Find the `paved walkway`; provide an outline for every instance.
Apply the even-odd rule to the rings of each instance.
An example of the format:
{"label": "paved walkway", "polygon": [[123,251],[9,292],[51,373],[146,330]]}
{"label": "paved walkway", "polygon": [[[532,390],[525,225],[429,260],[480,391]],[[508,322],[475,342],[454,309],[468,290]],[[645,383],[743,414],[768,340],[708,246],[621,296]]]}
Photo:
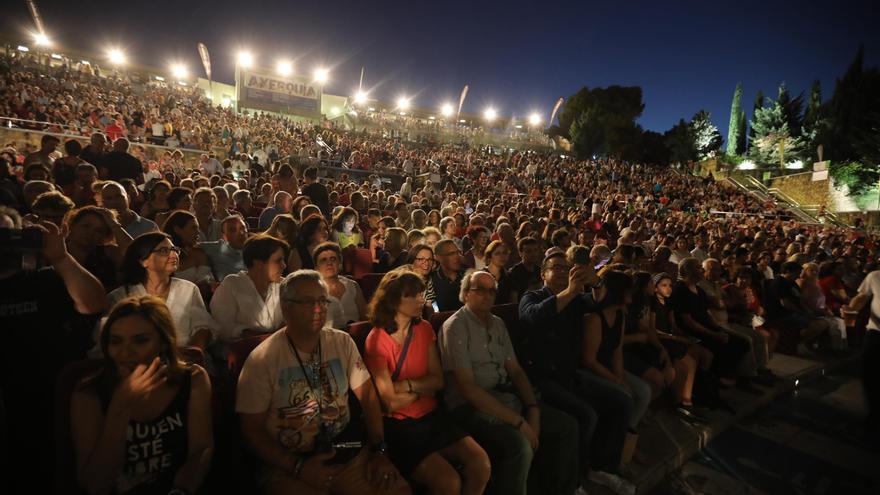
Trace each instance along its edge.
{"label": "paved walkway", "polygon": [[[860,438],[864,406],[860,383],[856,377],[857,356],[823,362],[776,354],[769,365],[780,378],[774,387],[761,389],[765,392],[758,397],[736,389],[723,390],[722,395],[736,411],[735,416],[719,410],[709,413],[710,425],[687,423],[667,409],[648,414],[640,430],[639,451],[653,461],[649,466],[630,464],[628,476],[638,485],[638,493],[669,494],[795,494],[880,493],[880,458],[878,452]],[[587,486],[590,495],[611,493],[600,486]]]}

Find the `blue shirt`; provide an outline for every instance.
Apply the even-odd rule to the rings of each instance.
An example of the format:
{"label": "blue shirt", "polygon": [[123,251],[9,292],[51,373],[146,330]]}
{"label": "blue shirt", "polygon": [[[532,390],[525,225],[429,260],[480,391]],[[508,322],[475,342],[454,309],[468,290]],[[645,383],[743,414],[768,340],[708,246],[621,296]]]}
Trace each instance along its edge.
{"label": "blue shirt", "polygon": [[226,276],[246,269],[242,257],[242,251],[232,248],[226,240],[222,239],[218,241],[200,243],[199,246],[206,254],[210,260],[215,278],[220,283]]}

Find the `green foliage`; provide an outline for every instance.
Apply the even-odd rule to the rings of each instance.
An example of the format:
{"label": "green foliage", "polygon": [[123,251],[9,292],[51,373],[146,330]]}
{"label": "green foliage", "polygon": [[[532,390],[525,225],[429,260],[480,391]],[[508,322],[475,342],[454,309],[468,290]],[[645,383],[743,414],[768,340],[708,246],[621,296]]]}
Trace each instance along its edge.
{"label": "green foliage", "polygon": [[755,136],[753,140],[749,155],[756,163],[764,165],[779,165],[783,161],[788,163],[797,159],[804,159],[805,143],[801,136],[793,135],[790,129],[786,114],[781,103],[777,100],[769,107],[758,109],[753,117],[752,129]]}
{"label": "green foliage", "polygon": [[857,196],[863,194],[877,185],[880,175],[880,171],[876,165],[866,165],[860,162],[848,162],[838,163],[832,161],[829,170],[830,174],[834,177],[836,186],[848,185],[850,196]]}
{"label": "green foliage", "polygon": [[753,109],[748,137],[748,142],[747,146],[750,153],[755,141],[754,122],[757,114],[760,109],[764,108],[765,98],[762,91],[760,89],[756,95],[756,99],[753,105]]}
{"label": "green foliage", "polygon": [[727,144],[727,154],[733,155],[737,153],[737,149],[741,138],[741,134],[740,122],[742,111],[741,105],[742,97],[742,84],[738,83],[735,90],[731,106]]}
{"label": "green foliage", "polygon": [[670,162],[675,163],[685,163],[697,159],[693,129],[689,123],[684,121],[684,119],[680,119],[680,121],[664,134],[664,142],[670,153]]}
{"label": "green foliage", "polygon": [[784,82],[780,84],[778,91],[777,104],[781,107],[782,113],[787,124],[789,131],[792,136],[801,136],[802,127],[803,92],[793,99],[790,95]]}
{"label": "green foliage", "polygon": [[740,110],[737,122],[738,131],[737,135],[737,139],[735,151],[737,155],[741,155],[745,153],[746,149],[746,143],[747,131],[746,133],[747,122],[746,115],[744,111]]}
{"label": "green foliage", "polygon": [[715,156],[715,155],[721,147],[723,140],[717,127],[710,121],[710,114],[704,110],[700,110],[693,117],[690,124],[692,130],[694,142],[694,148],[697,158],[701,160]]}
{"label": "green foliage", "polygon": [[625,157],[632,156],[637,152],[632,148],[637,145],[642,129],[635,124],[635,119],[640,116],[645,107],[642,101],[642,91],[640,87],[610,86],[606,88],[595,88],[591,90],[585,87],[569,98],[559,116],[560,130],[567,130],[576,156],[583,159],[595,155]]}

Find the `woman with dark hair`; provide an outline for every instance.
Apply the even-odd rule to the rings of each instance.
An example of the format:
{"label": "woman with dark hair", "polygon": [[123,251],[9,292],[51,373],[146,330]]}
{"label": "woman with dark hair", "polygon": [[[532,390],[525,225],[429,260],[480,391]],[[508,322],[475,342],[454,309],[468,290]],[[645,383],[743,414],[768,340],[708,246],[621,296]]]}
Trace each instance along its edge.
{"label": "woman with dark hair", "polygon": [[122,264],[125,251],[132,240],[117,220],[114,211],[94,206],[86,206],[69,212],[65,218],[68,234],[66,239],[68,251],[81,265],[94,275],[104,286],[106,290],[111,290],[119,286],[118,271]]}
{"label": "woman with dark hair", "polygon": [[187,211],[178,210],[172,212],[163,225],[162,231],[168,235],[174,245],[180,248],[179,265],[174,277],[189,281],[209,289],[213,287],[216,283],[209,259],[206,254],[199,246],[200,231],[198,221],[194,215]]}
{"label": "woman with dark hair", "polygon": [[626,273],[614,270],[607,270],[603,274],[598,288],[593,292],[599,308],[597,312],[588,314],[584,318],[584,329],[582,343],[582,369],[577,373],[586,390],[602,400],[625,404],[620,416],[625,424],[624,431],[611,427],[616,434],[625,433],[606,445],[619,447],[620,463],[628,463],[632,458],[638,438],[637,427],[651,400],[651,387],[635,375],[625,370],[622,344],[625,325],[625,308],[632,303],[633,278]]}
{"label": "woman with dark hair", "polygon": [[283,323],[279,293],[280,283],[283,278],[290,247],[286,242],[266,234],[260,234],[245,240],[242,255],[246,270],[227,275],[217,288],[211,300],[210,306],[212,315],[222,328],[222,339],[227,340],[274,331],[281,327]]}
{"label": "woman with dark hair", "polygon": [[171,183],[165,180],[159,180],[152,183],[152,185],[148,184],[145,189],[147,200],[141,208],[140,215],[154,221],[158,213],[168,211],[169,207],[168,201],[168,197],[172,189]]}
{"label": "woman with dark hair", "polygon": [[213,450],[210,401],[211,385],[205,370],[196,365],[187,365],[179,359],[174,323],[165,304],[157,297],[143,296],[122,300],[112,309],[100,336],[100,345],[105,362],[96,374],[82,381],[71,397],[70,413],[72,438],[77,460],[77,479],[81,488],[90,493],[196,493],[209,469]]}
{"label": "woman with dark hair", "polygon": [[380,219],[377,224],[377,229],[374,235],[370,239],[370,251],[373,258],[373,263],[378,264],[384,245],[385,234],[388,229],[396,226],[395,220],[391,216],[387,216]]}
{"label": "woman with dark hair", "polygon": [[495,277],[498,287],[495,300],[495,305],[505,304],[511,302],[511,289],[507,270],[505,268],[511,253],[506,244],[499,240],[494,240],[484,250],[484,259],[486,263],[484,270],[490,273]]}
{"label": "woman with dark hair", "polygon": [[122,271],[122,281],[123,285],[108,295],[112,304],[127,297],[149,295],[155,296],[164,301],[173,317],[177,333],[176,338],[179,345],[197,347],[204,350],[218,329],[218,325],[207,311],[198,287],[191,282],[171,276],[178,270],[180,249],[173,244],[168,234],[157,232],[140,235],[126,250]]}
{"label": "woman with dark hair", "polygon": [[355,281],[340,275],[342,264],[342,250],[335,242],[324,242],[315,249],[313,255],[316,269],[320,274],[328,289],[328,298],[330,302],[327,313],[328,325],[338,329],[345,329],[349,323],[365,320],[366,314],[366,302],[360,287]]}
{"label": "woman with dark hair", "polygon": [[156,214],[155,221],[161,228],[165,222],[172,212],[176,210],[191,211],[193,203],[193,190],[182,187],[174,187],[168,194],[166,200],[168,206],[167,210]]}
{"label": "woman with dark hair", "polygon": [[[444,412],[435,396],[443,387],[443,375],[434,332],[430,324],[420,318],[424,304],[424,283],[418,274],[402,269],[386,274],[370,304],[369,317],[374,326],[366,339],[365,361],[374,379],[385,415],[384,430],[390,458],[405,477],[428,488],[430,493],[481,494],[490,476],[490,464],[487,454],[474,440],[455,425]],[[464,466],[460,474],[454,469],[455,464]]]}
{"label": "woman with dark hair", "polygon": [[328,226],[325,218],[318,214],[308,215],[301,223],[296,243],[292,248],[292,254],[293,262],[291,266],[291,271],[302,269],[315,269],[314,259],[312,254],[318,245],[328,240],[329,236]]}
{"label": "woman with dark hair", "polygon": [[465,266],[479,270],[483,270],[488,264],[485,258],[485,251],[490,241],[490,234],[488,229],[484,226],[478,225],[469,227],[467,231],[467,236],[470,241],[471,248],[463,254],[463,259]]}
{"label": "woman with dark hair", "polygon": [[433,286],[433,282],[430,276],[436,265],[433,248],[426,244],[416,244],[408,252],[408,268],[421,277],[426,286],[425,293],[425,306],[433,310],[432,306],[436,299],[436,295]]}
{"label": "woman with dark hair", "polygon": [[[279,214],[273,220],[269,227],[265,232],[266,234],[286,242],[289,247],[295,246],[299,232],[299,227],[292,214]],[[286,261],[287,267],[284,274],[291,273],[299,268],[299,266],[293,266],[292,263],[299,263],[299,260],[294,249],[289,249],[289,255]]]}
{"label": "woman with dark hair", "polygon": [[639,377],[651,386],[652,393],[651,398],[655,399],[674,382],[678,370],[673,367],[670,355],[659,339],[655,330],[650,324],[650,299],[647,293],[649,287],[653,290],[651,283],[651,274],[647,272],[637,272],[633,278],[634,286],[632,301],[627,310],[623,341],[624,366],[627,371]]}
{"label": "woman with dark hair", "polygon": [[337,243],[342,250],[353,246],[355,248],[362,244],[363,240],[358,226],[359,220],[358,213],[353,208],[347,207],[343,207],[333,219],[331,225],[331,240]]}

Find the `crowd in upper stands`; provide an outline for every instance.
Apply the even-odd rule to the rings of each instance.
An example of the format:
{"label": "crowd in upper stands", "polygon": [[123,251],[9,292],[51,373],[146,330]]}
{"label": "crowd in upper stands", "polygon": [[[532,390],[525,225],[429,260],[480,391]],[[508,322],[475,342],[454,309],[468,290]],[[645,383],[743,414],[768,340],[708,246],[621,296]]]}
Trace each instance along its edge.
{"label": "crowd in upper stands", "polygon": [[[236,470],[248,471],[251,483],[270,493],[410,493],[412,484],[434,493],[579,493],[586,479],[620,493],[635,493],[622,465],[652,462],[638,449],[638,431],[653,407],[673,409],[686,422],[706,422],[713,409],[732,411],[723,390],[732,386],[756,394],[776,380],[768,365],[776,351],[804,355],[847,350],[849,302],[877,263],[877,240],[863,231],[795,222],[784,209],[713,181],[674,170],[608,159],[580,161],[557,154],[468,147],[412,147],[387,138],[323,130],[275,117],[245,116],[214,106],[191,89],[135,84],[61,68],[27,68],[18,59],[0,61],[0,114],[45,123],[40,149],[28,151],[11,142],[0,151],[0,215],[3,228],[40,232],[39,246],[17,241],[0,274],[0,323],[8,330],[1,357],[3,462],[36,461],[42,478],[9,477],[11,493],[66,479],[91,493],[193,493]],[[152,164],[138,157],[136,142],[173,143],[207,152],[191,167],[173,149]],[[74,362],[88,355],[96,358],[70,384],[60,426],[52,428],[53,392]],[[56,466],[52,455],[68,446],[73,461]],[[87,147],[65,135],[73,128],[90,137]],[[330,158],[346,165],[350,172],[327,169]]]}

